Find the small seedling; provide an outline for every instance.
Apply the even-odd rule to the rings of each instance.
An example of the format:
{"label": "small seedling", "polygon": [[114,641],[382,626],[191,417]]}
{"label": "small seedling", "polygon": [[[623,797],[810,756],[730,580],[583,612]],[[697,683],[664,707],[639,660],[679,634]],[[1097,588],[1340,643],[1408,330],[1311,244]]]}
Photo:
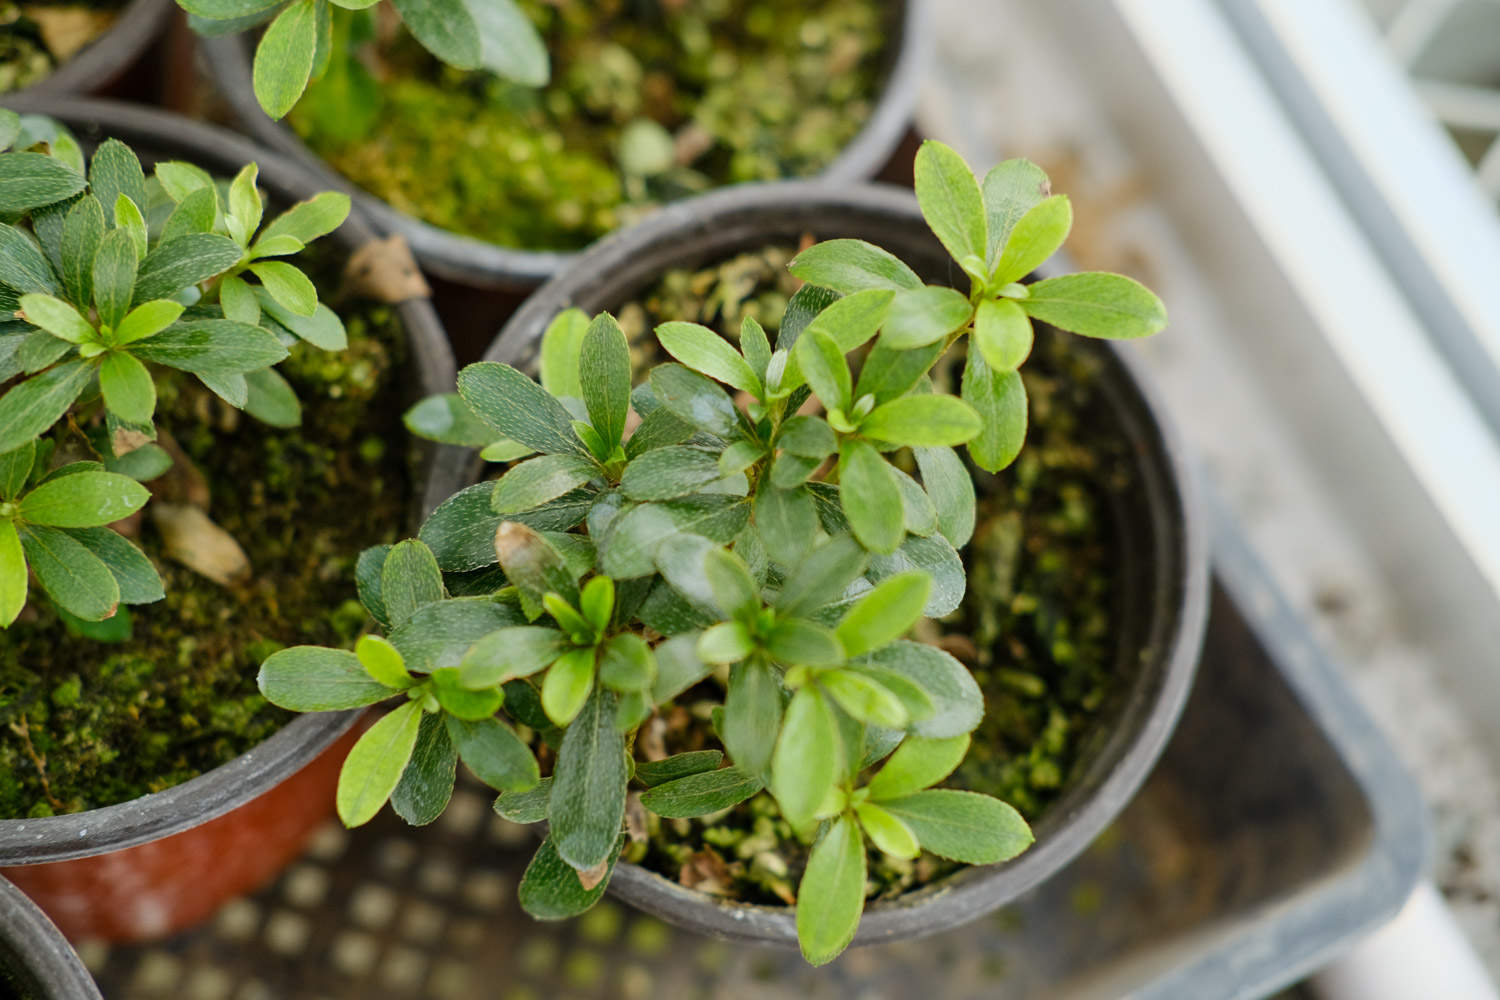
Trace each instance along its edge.
{"label": "small seedling", "polygon": [[[951,148],[929,141],[917,156],[917,194],[926,221],[970,281],[968,293],[929,284],[889,252],[856,239],[817,243],[790,264],[806,285],[792,298],[774,345],[753,318],[745,321],[736,347],[705,326],[669,321],[655,332],[670,357],[634,386],[627,340],[612,316],[566,312],[546,331],[537,382],[508,364],[478,363],[460,373],[457,394],[428,399],[407,416],[412,430],[511,464],[498,480],[469,487],[435,510],[415,539],[365,552],[358,569],[359,595],[387,638],[366,638],[355,651],[296,646],[265,661],[259,683],[270,701],[298,711],[324,711],[405,699],[355,744],[341,776],[337,804],[346,824],[368,821],[387,799],[412,823],[431,822],[450,799],[458,759],[499,792],[496,811],[519,822],[549,821],[550,830],[520,885],[521,904],[542,919],[572,916],[597,901],[627,840],[627,797],[635,787],[645,808],[674,819],[715,814],[766,790],[811,850],[797,899],[797,931],[807,961],[826,964],[852,941],[864,906],[867,850],[910,859],[923,850],[970,865],[1005,862],[1033,842],[1028,825],[1010,805],[977,793],[935,787],[961,763],[985,705],[968,669],[942,649],[906,638],[920,619],[952,615],[966,591],[960,552],[974,531],[975,468],[994,473],[1014,460],[1026,433],[1027,402],[1019,370],[1031,350],[1034,320],[1092,337],[1141,338],[1166,325],[1161,301],[1134,280],[1108,273],[1076,274],[1023,283],[1066,239],[1072,210],[1033,163],[1012,159],[979,181]],[[639,762],[633,752],[637,730],[660,707],[700,684],[721,692],[711,729],[722,748]],[[966,352],[959,394],[942,393],[928,375],[959,347]],[[522,725],[556,753],[548,778],[511,724]]]}

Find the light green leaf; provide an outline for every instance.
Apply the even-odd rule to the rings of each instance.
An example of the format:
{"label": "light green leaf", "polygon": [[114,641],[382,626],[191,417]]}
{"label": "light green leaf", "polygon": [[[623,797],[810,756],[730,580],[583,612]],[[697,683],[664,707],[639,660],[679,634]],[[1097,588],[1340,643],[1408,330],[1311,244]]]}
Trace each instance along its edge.
{"label": "light green leaf", "polygon": [[97,336],[93,326],[70,305],[62,300],[48,294],[30,293],[20,296],[21,310],[26,321],[71,344],[80,344],[96,340]]}
{"label": "light green leaf", "polygon": [[971,351],[968,355],[962,381],[962,397],[980,416],[982,427],[978,435],[968,442],[969,455],[979,467],[989,472],[998,472],[1015,460],[1025,441],[1028,417],[1025,388],[1019,371],[997,372],[989,367],[981,352]]}
{"label": "light green leaf", "polygon": [[810,327],[798,341],[794,354],[804,378],[819,400],[829,409],[837,409],[847,412],[852,406],[852,380],[847,361],[839,347],[832,337],[818,329]]}
{"label": "light green leaf", "polygon": [[270,260],[253,262],[248,269],[257,276],[274,300],[295,315],[309,317],[314,315],[318,308],[317,290],[309,278],[295,266],[282,261]]}
{"label": "light green leaf", "polygon": [[733,664],[748,657],[755,649],[754,641],[745,625],[739,622],[723,622],[706,629],[698,639],[696,650],[697,656],[705,662],[720,664]]}
{"label": "light green leaf", "polygon": [[274,370],[268,368],[245,373],[247,394],[244,410],[253,417],[274,427],[295,428],[301,424],[301,406],[291,385]]}
{"label": "light green leaf", "polygon": [[472,447],[482,447],[496,440],[496,432],[476,416],[456,393],[429,396],[411,408],[404,416],[405,427],[414,434],[437,442]]}
{"label": "light green leaf", "polygon": [[553,500],[583,485],[603,471],[591,460],[573,454],[552,454],[537,457],[513,466],[497,483],[491,505],[497,514],[521,513]]}
{"label": "light green leaf", "polygon": [[1032,272],[1061,247],[1071,229],[1072,213],[1070,200],[1065,195],[1054,195],[1043,200],[1026,212],[1015,225],[994,268],[991,286],[996,288],[1019,280]]}
{"label": "light green leaf", "polygon": [[290,710],[303,712],[340,710],[366,706],[384,700],[396,692],[372,678],[355,654],[346,650],[309,646],[296,646],[274,653],[262,663],[257,680],[259,690],[271,703]]}
{"label": "light green leaf", "polygon": [[1166,309],[1160,299],[1147,288],[1130,278],[1105,272],[1090,272],[1046,279],[1029,285],[1030,297],[1018,303],[1029,316],[1058,328],[1086,336],[1109,339],[1132,339],[1152,335],[1164,329],[1167,323]]}
{"label": "light green leaf", "polygon": [[458,69],[473,70],[480,66],[483,50],[478,24],[464,0],[392,0],[393,5],[400,14],[407,29],[425,48],[440,60]]}
{"label": "light green leaf", "polygon": [[274,120],[279,120],[287,114],[302,96],[312,72],[316,45],[316,5],[314,0],[295,0],[279,13],[262,36],[255,55],[252,82],[257,99],[265,113]]}
{"label": "light green leaf", "polygon": [[634,778],[649,788],[675,781],[686,776],[710,772],[719,769],[723,761],[723,754],[717,750],[703,750],[679,753],[658,761],[637,761]]}
{"label": "light green leaf", "polygon": [[835,239],[821,242],[800,252],[788,265],[788,270],[803,281],[837,291],[846,295],[869,289],[916,289],[922,286],[920,279],[908,266],[886,250],[861,240],[851,239]]}
{"label": "light green leaf", "polygon": [[744,357],[714,331],[700,324],[674,321],[661,324],[654,331],[663,348],[672,356],[689,368],[760,398],[764,391],[761,382]]}
{"label": "light green leaf", "polygon": [[484,69],[529,87],[541,87],[548,82],[550,71],[549,54],[545,43],[520,6],[513,0],[464,0],[478,27],[481,50],[481,65]]}
{"label": "light green leaf", "polygon": [[929,286],[917,289],[898,292],[893,300],[880,336],[881,342],[894,349],[907,350],[924,346],[943,340],[947,335],[966,325],[974,313],[974,307],[966,296],[952,288]]}
{"label": "light green leaf", "polygon": [[384,638],[368,634],[360,637],[355,646],[355,656],[372,679],[388,688],[399,691],[412,687],[416,682],[407,669],[399,651]]}
{"label": "light green leaf", "polygon": [[464,686],[475,689],[502,684],[509,680],[534,674],[552,664],[569,646],[565,636],[555,629],[542,626],[515,626],[499,630],[479,640],[464,657],[460,665],[460,679]]}
{"label": "light green leaf", "polygon": [[415,749],[423,714],[417,702],[408,701],[377,721],[355,744],[346,758],[340,774],[336,794],[336,804],[339,817],[346,827],[360,826],[372,819],[393,793]]}
{"label": "light green leaf", "polygon": [[344,350],[348,345],[347,333],[342,321],[337,314],[325,304],[319,302],[310,316],[301,316],[290,311],[273,297],[265,287],[251,287],[260,308],[279,324],[301,339],[325,351],[335,352]]}
{"label": "light green leaf", "polygon": [[864,906],[867,869],[865,849],[858,828],[848,815],[838,817],[812,849],[797,895],[796,921],[799,944],[804,958],[814,966],[826,965],[845,950],[855,935]]}
{"label": "light green leaf", "polygon": [[615,695],[602,688],[596,690],[568,729],[559,750],[547,815],[559,857],[582,872],[608,860],[620,836],[624,813],[628,777],[623,736],[614,725]]}
{"label": "light green leaf", "polygon": [[962,762],[970,747],[970,737],[967,733],[938,740],[910,736],[905,739],[868,784],[869,796],[875,800],[898,798],[925,789],[946,779]]}
{"label": "light green leaf", "polygon": [[656,666],[650,648],[640,636],[633,633],[621,633],[610,638],[603,647],[599,667],[600,681],[620,693],[649,690],[655,678]]}
{"label": "light green leaf", "polygon": [[904,728],[910,722],[904,703],[892,692],[871,675],[848,670],[835,669],[821,672],[818,676],[818,682],[828,694],[854,719],[874,725],[896,729]]}
{"label": "light green leaf", "polygon": [[794,618],[781,621],[775,625],[766,640],[766,650],[769,656],[778,663],[788,666],[802,666],[821,667],[841,663],[845,658],[845,652],[842,645],[832,631],[807,620]]}
{"label": "light green leaf", "polygon": [[905,823],[875,803],[865,802],[855,805],[855,811],[861,825],[876,847],[886,854],[896,858],[913,859],[919,855],[921,848],[915,835]]}
{"label": "light green leaf", "polygon": [[110,352],[103,357],[99,372],[100,387],[107,409],[126,423],[147,424],[152,420],[156,404],[156,392],[154,382],[150,374],[141,362],[127,353]]}
{"label": "light green leaf", "polygon": [[987,218],[979,183],[961,156],[951,148],[934,140],[926,140],[919,149],[914,164],[915,189],[922,213],[932,231],[956,261],[963,262],[969,255],[984,261],[987,251]]}
{"label": "light green leaf", "polygon": [[341,192],[325,191],[309,199],[299,202],[270,222],[261,233],[262,241],[284,236],[292,237],[305,245],[337,229],[349,215],[351,208],[350,196]]}
{"label": "light green leaf", "polygon": [[979,305],[975,318],[974,341],[990,369],[996,372],[1007,372],[1017,370],[1028,357],[1032,348],[1034,337],[1032,325],[1025,312],[1014,300],[985,300]]}
{"label": "light green leaf", "polygon": [[840,453],[839,473],[840,477],[839,490],[842,507],[855,536],[864,547],[874,552],[895,552],[905,535],[904,520],[900,489],[889,466],[874,446],[863,440],[852,438],[844,440]]}
{"label": "light green leaf", "polygon": [[922,615],[931,587],[931,577],[920,571],[908,571],[888,578],[862,597],[851,607],[838,626],[837,635],[849,657],[855,657],[893,641],[906,633]]}
{"label": "light green leaf", "polygon": [[618,581],[647,575],[656,572],[656,553],[666,539],[678,534],[697,534],[721,544],[729,543],[749,521],[750,505],[745,498],[712,494],[702,494],[665,502],[641,504],[626,511],[611,523],[600,546],[600,569]]}
{"label": "light green leaf", "polygon": [[125,345],[157,334],[177,321],[185,310],[182,304],[172,300],[157,299],[144,302],[132,309],[116,328],[114,339],[117,344]]}
{"label": "light green leaf", "polygon": [[141,484],[126,476],[105,472],[82,472],[46,481],[20,500],[19,511],[23,519],[33,524],[70,528],[102,526],[125,518],[141,508],[150,499],[150,494]]}
{"label": "light green leaf", "polygon": [[114,207],[114,227],[127,231],[134,242],[138,257],[144,257],[148,249],[148,237],[146,221],[138,205],[126,195],[122,194],[117,197]]}
{"label": "light green leaf", "polygon": [[797,691],[787,708],[771,762],[771,787],[784,815],[794,828],[804,828],[818,815],[844,771],[841,740],[832,710],[816,687],[809,685]]}
{"label": "light green leaf", "polygon": [[859,424],[859,432],[869,438],[890,444],[925,447],[953,446],[971,440],[981,431],[980,415],[968,404],[954,397],[932,394],[919,394],[900,397],[877,407]]}
{"label": "light green leaf", "polygon": [[814,416],[799,415],[789,418],[782,426],[776,440],[776,446],[792,454],[809,458],[822,459],[837,451],[838,443],[836,435],[826,422]]}
{"label": "light green leaf", "polygon": [[603,442],[607,454],[597,456],[603,461],[622,440],[631,396],[631,366],[629,348],[624,334],[612,315],[602,313],[593,319],[582,340],[579,361],[580,385],[591,423]]}
{"label": "light green leaf", "polygon": [[914,453],[926,493],[931,499],[937,512],[939,530],[954,548],[961,548],[967,544],[973,533],[976,514],[976,498],[972,479],[961,458],[950,448],[916,448]]}
{"label": "light green leaf", "polygon": [[1033,207],[1051,194],[1050,183],[1044,171],[1034,163],[1024,159],[1010,159],[992,168],[984,178],[982,192],[988,223],[988,247],[985,258],[988,269],[992,273],[1016,223]]}
{"label": "light green leaf", "polygon": [[914,722],[911,728],[915,735],[930,739],[944,739],[971,732],[979,723],[983,713],[983,695],[969,671],[950,655],[930,645],[904,640],[898,640],[876,650],[861,660],[855,662],[857,669],[869,671],[878,678],[883,672],[903,676],[926,692],[936,709],[929,717]]}
{"label": "light green leaf", "polygon": [[139,259],[135,244],[128,233],[115,228],[103,235],[95,256],[92,271],[94,299],[101,323],[111,327],[117,327],[129,310],[136,287]]}
{"label": "light green leaf", "polygon": [[26,604],[29,586],[29,574],[21,541],[14,520],[0,520],[0,628],[8,628],[16,619]]}
{"label": "light green leaf", "polygon": [[39,525],[26,525],[21,532],[21,541],[26,559],[41,586],[61,608],[86,621],[102,621],[113,616],[117,610],[120,598],[118,583],[104,562],[81,543],[63,531]]}
{"label": "light green leaf", "polygon": [[943,857],[969,864],[993,864],[1009,860],[1020,854],[1034,842],[1034,836],[1025,821],[1012,806],[979,793],[936,788],[900,798],[882,800],[881,805],[913,830],[924,849]]}
{"label": "light green leaf", "polygon": [[594,691],[595,653],[594,648],[574,648],[565,653],[552,664],[543,681],[541,695],[543,708],[549,718],[558,726],[569,726],[583,709],[590,695]]}
{"label": "light green leaf", "polygon": [[230,185],[228,196],[229,213],[236,219],[242,230],[245,238],[240,242],[247,243],[258,227],[262,219],[264,207],[257,187],[258,165],[253,162],[242,167]]}
{"label": "light green leaf", "polygon": [[841,599],[851,583],[864,572],[869,562],[869,556],[851,536],[839,535],[822,545],[812,549],[787,577],[775,603],[779,612],[786,616],[803,616],[816,609]]}
{"label": "light green leaf", "polygon": [[24,488],[33,469],[37,451],[37,442],[33,440],[25,443],[16,449],[0,454],[0,499],[7,500],[15,499]]}
{"label": "light green leaf", "polygon": [[571,308],[559,314],[549,325],[542,338],[539,363],[541,385],[554,396],[582,399],[582,390],[579,378],[579,363],[582,353],[582,342],[590,326],[590,319],[581,309]]}

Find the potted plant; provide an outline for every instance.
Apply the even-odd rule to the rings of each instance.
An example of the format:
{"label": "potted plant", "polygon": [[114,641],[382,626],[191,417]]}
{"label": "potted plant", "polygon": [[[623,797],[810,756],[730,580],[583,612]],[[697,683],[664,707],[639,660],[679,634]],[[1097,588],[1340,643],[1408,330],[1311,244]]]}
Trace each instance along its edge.
{"label": "potted plant", "polygon": [[349,506],[395,528],[455,481],[432,454],[413,472],[400,428],[388,415],[412,388],[430,392],[453,377],[445,340],[425,302],[387,304],[339,290],[346,260],[375,241],[339,193],[318,192],[301,174],[230,135],[165,115],[105,102],[53,100],[12,105],[49,114],[0,114],[0,279],[0,479],[0,713],[4,719],[0,866],[70,934],[128,937],[163,933],[209,914],[224,897],[257,884],[291,858],[326,811],[315,793],[333,778],[329,745],[352,739],[353,716],[295,721],[263,704],[249,668],[275,647],[320,633],[330,641],[361,626],[357,612],[327,603],[357,552]]}
{"label": "potted plant", "polygon": [[172,10],[169,0],[96,0],[72,5],[24,2],[7,4],[0,14],[0,95],[23,91],[37,93],[75,93],[96,91],[114,80],[139,59],[147,47],[160,35]]}
{"label": "potted plant", "polygon": [[[425,268],[447,278],[487,287],[529,288],[555,273],[582,246],[664,202],[726,183],[818,174],[834,181],[864,180],[878,172],[907,129],[927,35],[922,2],[791,3],[786,0],[737,0],[729,5],[518,0],[517,7],[539,31],[546,47],[535,51],[515,21],[505,22],[515,38],[526,38],[527,62],[500,77],[457,70],[467,65],[381,18],[383,5],[360,11],[334,9],[327,67],[283,125],[254,101],[248,83],[270,59],[263,41],[251,66],[248,44],[237,38],[207,39],[207,65],[241,124],[261,141],[317,170],[327,184],[340,183],[382,225],[407,237]],[[465,9],[460,0],[445,0],[434,7]],[[409,27],[409,4],[395,5]],[[181,0],[191,10],[202,0]]]}
{"label": "potted plant", "polygon": [[65,938],[40,910],[22,892],[0,878],[0,988],[6,991],[4,995],[21,1000],[99,1000],[100,995],[91,976]]}
{"label": "potted plant", "polygon": [[[943,252],[913,255],[920,270],[864,239],[829,239],[800,252],[790,270],[807,283],[789,301],[774,344],[754,316],[744,317],[736,345],[696,322],[662,322],[654,332],[669,361],[632,385],[632,347],[614,316],[555,310],[587,285],[608,296],[638,290],[660,247],[690,256],[727,237],[742,246],[775,198],[800,230],[833,195],[809,186],[722,195],[718,214],[689,202],[600,248],[515,320],[552,319],[538,358],[542,384],[499,360],[466,367],[455,395],[428,400],[409,415],[411,425],[445,440],[486,445],[486,458],[511,463],[500,479],[468,488],[436,510],[417,538],[366,552],[358,590],[385,635],[362,636],[353,651],[307,646],[280,651],[263,664],[259,684],[269,700],[303,712],[337,710],[401,699],[351,750],[338,782],[338,812],[347,825],[365,823],[388,801],[411,823],[431,822],[447,804],[459,759],[497,791],[500,815],[550,827],[519,888],[522,906],[544,920],[582,912],[616,879],[630,898],[670,918],[730,936],[791,941],[816,965],[832,960],[857,936],[874,857],[910,866],[924,853],[966,866],[1022,860],[966,880],[966,872],[873,908],[863,938],[931,932],[985,911],[1066,861],[1124,804],[1161,747],[1186,694],[1204,616],[1202,546],[1182,523],[1183,495],[1158,431],[1148,478],[1158,506],[1138,525],[1136,576],[1161,606],[1137,607],[1125,630],[1141,642],[1121,655],[1130,682],[1062,814],[1044,816],[1040,845],[1018,811],[992,796],[939,786],[963,763],[986,702],[970,670],[941,645],[906,638],[959,611],[968,574],[958,553],[976,532],[976,481],[1012,463],[1026,434],[1027,402],[1020,367],[1033,349],[1033,321],[1103,339],[1146,337],[1166,324],[1159,299],[1118,274],[1064,275],[1023,283],[1067,236],[1072,210],[1032,163],[1008,160],[979,182],[953,150],[929,141],[917,156],[917,200]],[[791,881],[782,907],[726,903],[621,861],[705,816],[726,845],[745,826]],[[910,234],[911,215],[871,212],[881,228]],[[968,275],[968,291],[922,281],[931,273]],[[1139,397],[1116,404],[1116,414],[1139,424]],[[683,715],[669,746],[656,722]],[[606,256],[625,273],[587,271]]]}

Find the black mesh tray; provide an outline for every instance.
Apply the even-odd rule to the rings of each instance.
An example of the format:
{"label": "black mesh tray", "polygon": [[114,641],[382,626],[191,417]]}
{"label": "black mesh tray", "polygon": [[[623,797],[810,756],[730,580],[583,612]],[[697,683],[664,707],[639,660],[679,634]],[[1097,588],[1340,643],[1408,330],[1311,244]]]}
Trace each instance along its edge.
{"label": "black mesh tray", "polygon": [[262,893],[230,904],[205,928],[152,947],[81,948],[107,1000],[288,1000],[380,997],[392,1000],[697,997],[1024,998],[1112,997],[1206,999],[1263,996],[1309,972],[1346,943],[1395,914],[1419,876],[1427,845],[1426,818],[1418,793],[1390,749],[1274,589],[1219,504],[1207,504],[1215,534],[1215,584],[1206,646],[1197,684],[1173,741],[1138,798],[1091,850],[1020,903],[966,928],[926,940],[852,950],[826,970],[809,971],[794,953],[728,944],[682,933],[607,899],[583,918],[560,925],[536,924],[519,911],[513,892],[534,843],[530,833],[494,816],[482,791],[462,785],[445,817],[429,828],[411,830],[388,813],[354,834],[330,826],[303,860]]}

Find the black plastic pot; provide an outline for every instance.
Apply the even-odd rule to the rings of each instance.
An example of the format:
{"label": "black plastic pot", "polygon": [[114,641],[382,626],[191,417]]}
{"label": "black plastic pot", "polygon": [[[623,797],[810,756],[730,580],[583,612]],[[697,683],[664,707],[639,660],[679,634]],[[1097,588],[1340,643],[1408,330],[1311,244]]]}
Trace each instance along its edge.
{"label": "black plastic pot", "polygon": [[64,937],[38,907],[9,882],[0,878],[0,994],[18,1000],[100,1000],[100,994],[92,978]]}
{"label": "black plastic pot", "polygon": [[[303,714],[250,752],[176,787],[130,801],[81,813],[37,819],[0,820],[0,866],[42,866],[37,869],[15,868],[6,873],[25,887],[71,935],[91,926],[81,913],[87,900],[77,903],[78,914],[45,901],[34,875],[55,863],[98,859],[113,852],[140,850],[172,836],[199,829],[230,812],[247,808],[294,776],[309,774],[308,764],[319,763],[326,771],[331,756],[334,776],[343,755],[328,752],[338,740],[349,740],[360,711]],[[110,136],[128,142],[146,162],[169,158],[187,159],[224,175],[233,175],[245,162],[258,162],[260,184],[273,200],[287,205],[322,190],[322,185],[296,165],[232,133],[173,115],[115,102],[85,99],[25,97],[7,103],[18,112],[47,114],[66,124],[87,148]],[[410,299],[396,306],[411,346],[411,399],[452,389],[456,372],[447,339],[428,300]],[[424,448],[412,523],[464,484],[470,456],[457,448]],[[378,238],[375,230],[357,211],[329,238],[348,254]],[[309,807],[308,830],[331,814],[332,786],[315,803],[288,802],[280,813]],[[189,849],[179,847],[152,852],[168,865],[174,850],[185,861]],[[65,873],[47,877],[48,886],[65,881]],[[107,885],[96,865],[93,878]],[[220,864],[235,864],[239,859],[224,857]],[[161,930],[176,923],[160,918]]]}
{"label": "black plastic pot", "polygon": [[[500,246],[439,228],[396,209],[341,177],[310,150],[290,128],[269,118],[258,105],[251,86],[252,39],[247,35],[202,40],[205,67],[230,105],[239,124],[260,141],[318,174],[320,184],[346,189],[381,227],[405,236],[425,270],[446,279],[483,288],[528,290],[560,272],[580,256],[577,252],[540,251]],[[818,179],[839,184],[868,181],[879,173],[908,130],[931,47],[930,15],[926,0],[900,0],[899,30],[883,92],[866,126]]]}
{"label": "black plastic pot", "polygon": [[[1096,352],[1103,365],[1097,393],[1108,412],[1103,423],[1122,435],[1137,463],[1132,487],[1113,495],[1122,601],[1116,669],[1131,680],[1067,791],[1033,823],[1037,843],[1014,861],[996,866],[970,868],[890,902],[869,905],[854,941],[861,944],[926,935],[965,923],[1018,897],[1059,870],[1091,843],[1132,798],[1163,749],[1188,695],[1200,651],[1207,612],[1208,546],[1180,445],[1156,398],[1129,357],[1130,349],[1074,337],[1076,350]],[[888,248],[931,282],[968,283],[923,222],[911,192],[889,187],[867,186],[834,190],[824,184],[790,183],[733,188],[670,206],[640,225],[603,240],[531,297],[507,324],[485,358],[533,368],[541,333],[558,312],[574,305],[590,313],[622,306],[671,268],[692,268],[770,244],[795,244],[808,232],[820,239],[854,237]],[[733,939],[795,945],[793,909],[731,902],[693,891],[637,865],[620,865],[611,882],[611,891],[635,906],[682,926]]]}
{"label": "black plastic pot", "polygon": [[29,87],[17,92],[0,95],[0,106],[10,106],[14,98],[39,95],[83,94],[96,92],[113,82],[142,57],[146,49],[160,36],[175,8],[174,0],[133,0],[121,12],[110,29],[60,66],[53,73]]}

